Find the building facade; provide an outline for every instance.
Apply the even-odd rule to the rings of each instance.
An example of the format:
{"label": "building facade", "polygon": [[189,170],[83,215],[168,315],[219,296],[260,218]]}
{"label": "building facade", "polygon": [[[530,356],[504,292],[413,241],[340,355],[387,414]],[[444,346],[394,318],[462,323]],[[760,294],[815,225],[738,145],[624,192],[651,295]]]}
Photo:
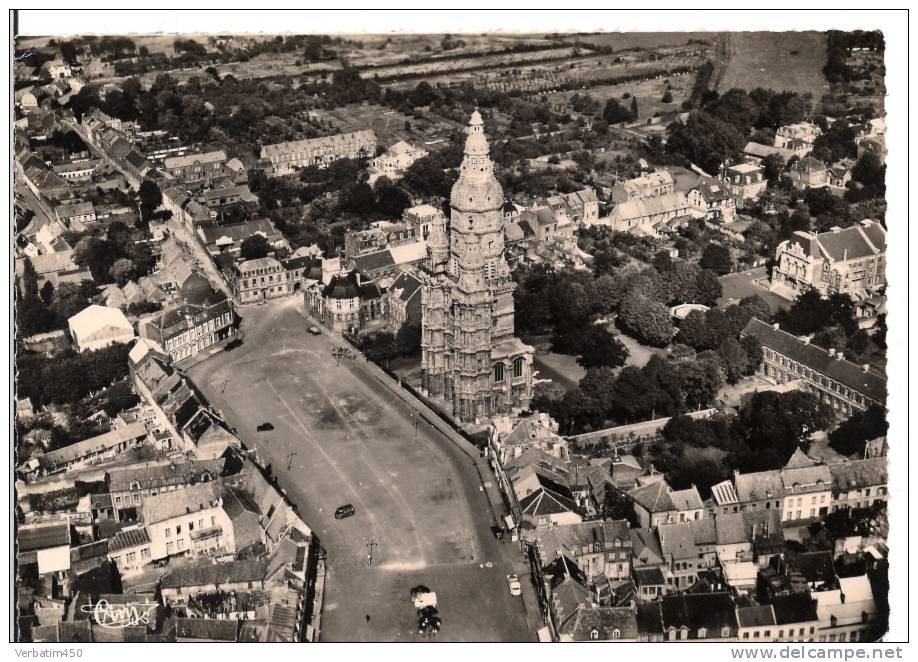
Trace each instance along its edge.
{"label": "building facade", "polygon": [[242,261],[234,268],[232,281],[234,292],[241,304],[270,300],[287,294],[287,278],[286,271],[279,261],[270,257]]}
{"label": "building facade", "polygon": [[200,352],[219,343],[230,340],[236,336],[235,314],[232,303],[223,292],[213,292],[194,302],[189,302],[167,308],[146,322],[143,331],[143,335],[156,341],[169,356],[174,363],[196,356]]}
{"label": "building facade", "polygon": [[756,319],[751,319],[742,332],[743,335],[755,337],[761,343],[763,350],[763,360],[757,372],[780,384],[799,380],[802,390],[814,393],[825,403],[829,405],[841,416],[847,417],[856,411],[861,411],[872,405],[885,405],[887,386],[885,377],[877,374],[867,366],[860,366],[847,361],[842,353],[817,347],[795,336]]}
{"label": "building facade", "polygon": [[303,140],[267,145],[262,148],[260,156],[264,160],[268,161],[275,175],[289,174],[297,168],[316,166],[323,167],[336,160],[347,158],[356,159],[375,156],[377,145],[377,140],[374,130],[364,130],[354,132]]}
{"label": "building facade", "polygon": [[781,242],[776,249],[776,264],[772,271],[772,282],[800,292],[813,288],[826,295],[838,292],[847,294],[855,299],[865,299],[885,286],[885,262],[886,232],[882,225],[876,221],[867,219],[851,227],[816,234],[800,231],[795,232],[792,238]]}
{"label": "building facade", "polygon": [[431,396],[442,397],[459,420],[469,422],[528,407],[532,394],[532,349],[514,336],[513,283],[504,253],[503,192],[494,174],[481,116],[476,110],[472,115],[459,177],[451,192],[449,236],[441,225],[432,231],[428,243],[422,299],[422,388]]}

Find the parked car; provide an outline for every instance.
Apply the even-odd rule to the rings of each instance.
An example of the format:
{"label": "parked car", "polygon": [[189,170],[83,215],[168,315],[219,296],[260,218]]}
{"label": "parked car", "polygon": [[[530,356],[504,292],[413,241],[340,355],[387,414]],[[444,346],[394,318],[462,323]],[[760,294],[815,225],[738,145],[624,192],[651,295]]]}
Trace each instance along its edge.
{"label": "parked car", "polygon": [[343,519],[354,515],[356,511],[355,507],[351,504],[347,504],[337,508],[334,515],[335,519]]}
{"label": "parked car", "polygon": [[512,575],[507,575],[507,579],[510,592],[512,596],[521,596],[521,585],[518,576],[514,574],[510,574]]}
{"label": "parked car", "polygon": [[230,351],[242,345],[243,341],[237,338],[229,342],[224,348],[225,351]]}
{"label": "parked car", "polygon": [[273,424],[269,422],[265,422],[257,426],[257,431],[260,432],[266,431],[270,431],[274,430]]}
{"label": "parked car", "polygon": [[307,330],[310,334],[315,335],[321,335],[321,331],[315,326],[309,326]]}

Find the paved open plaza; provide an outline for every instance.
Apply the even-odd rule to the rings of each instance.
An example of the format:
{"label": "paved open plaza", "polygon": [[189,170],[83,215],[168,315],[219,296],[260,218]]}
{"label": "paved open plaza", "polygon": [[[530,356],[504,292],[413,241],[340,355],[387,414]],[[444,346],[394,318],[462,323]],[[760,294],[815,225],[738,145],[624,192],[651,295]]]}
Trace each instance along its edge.
{"label": "paved open plaza", "polygon": [[[299,298],[241,309],[245,339],[240,347],[217,354],[189,370],[190,377],[242,438],[271,468],[327,549],[329,571],[322,628],[322,640],[416,640],[417,636],[415,611],[408,598],[410,588],[421,583],[438,592],[443,626],[439,640],[530,640],[520,598],[509,595],[504,577],[517,548],[491,538],[492,510],[482,490],[473,462],[367,372],[363,358],[337,360],[331,355],[336,343],[329,335],[310,336]],[[353,503],[357,514],[341,521],[334,518],[336,506]],[[258,433],[257,426],[268,421],[275,429]]]}

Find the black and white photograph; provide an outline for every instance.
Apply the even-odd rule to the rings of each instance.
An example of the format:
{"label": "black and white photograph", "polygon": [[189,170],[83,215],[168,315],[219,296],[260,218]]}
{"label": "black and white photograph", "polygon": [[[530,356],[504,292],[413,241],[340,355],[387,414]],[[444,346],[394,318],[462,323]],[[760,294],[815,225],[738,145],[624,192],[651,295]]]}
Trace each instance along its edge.
{"label": "black and white photograph", "polygon": [[[9,642],[17,657],[156,655],[142,644],[256,644],[213,651],[249,659],[263,643],[292,660],[298,643],[630,643],[695,659],[901,659],[908,636],[908,11],[550,10],[234,10],[10,9],[10,238],[9,283],[10,527]],[[574,655],[587,649],[498,647],[490,654]],[[424,650],[357,647],[353,655],[408,655]],[[466,659],[473,648],[445,648]]]}

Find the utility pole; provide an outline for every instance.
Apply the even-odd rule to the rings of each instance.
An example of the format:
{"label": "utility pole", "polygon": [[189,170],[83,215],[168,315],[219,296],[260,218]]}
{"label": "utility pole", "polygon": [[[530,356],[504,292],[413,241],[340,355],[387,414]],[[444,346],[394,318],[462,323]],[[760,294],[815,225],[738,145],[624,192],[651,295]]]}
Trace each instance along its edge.
{"label": "utility pole", "polygon": [[368,549],[368,566],[372,566],[373,552],[373,548],[379,544],[374,541],[370,541],[365,545]]}
{"label": "utility pole", "polygon": [[292,463],[293,458],[299,453],[296,452],[292,452],[288,454],[287,459],[287,467],[288,473],[291,469]]}

